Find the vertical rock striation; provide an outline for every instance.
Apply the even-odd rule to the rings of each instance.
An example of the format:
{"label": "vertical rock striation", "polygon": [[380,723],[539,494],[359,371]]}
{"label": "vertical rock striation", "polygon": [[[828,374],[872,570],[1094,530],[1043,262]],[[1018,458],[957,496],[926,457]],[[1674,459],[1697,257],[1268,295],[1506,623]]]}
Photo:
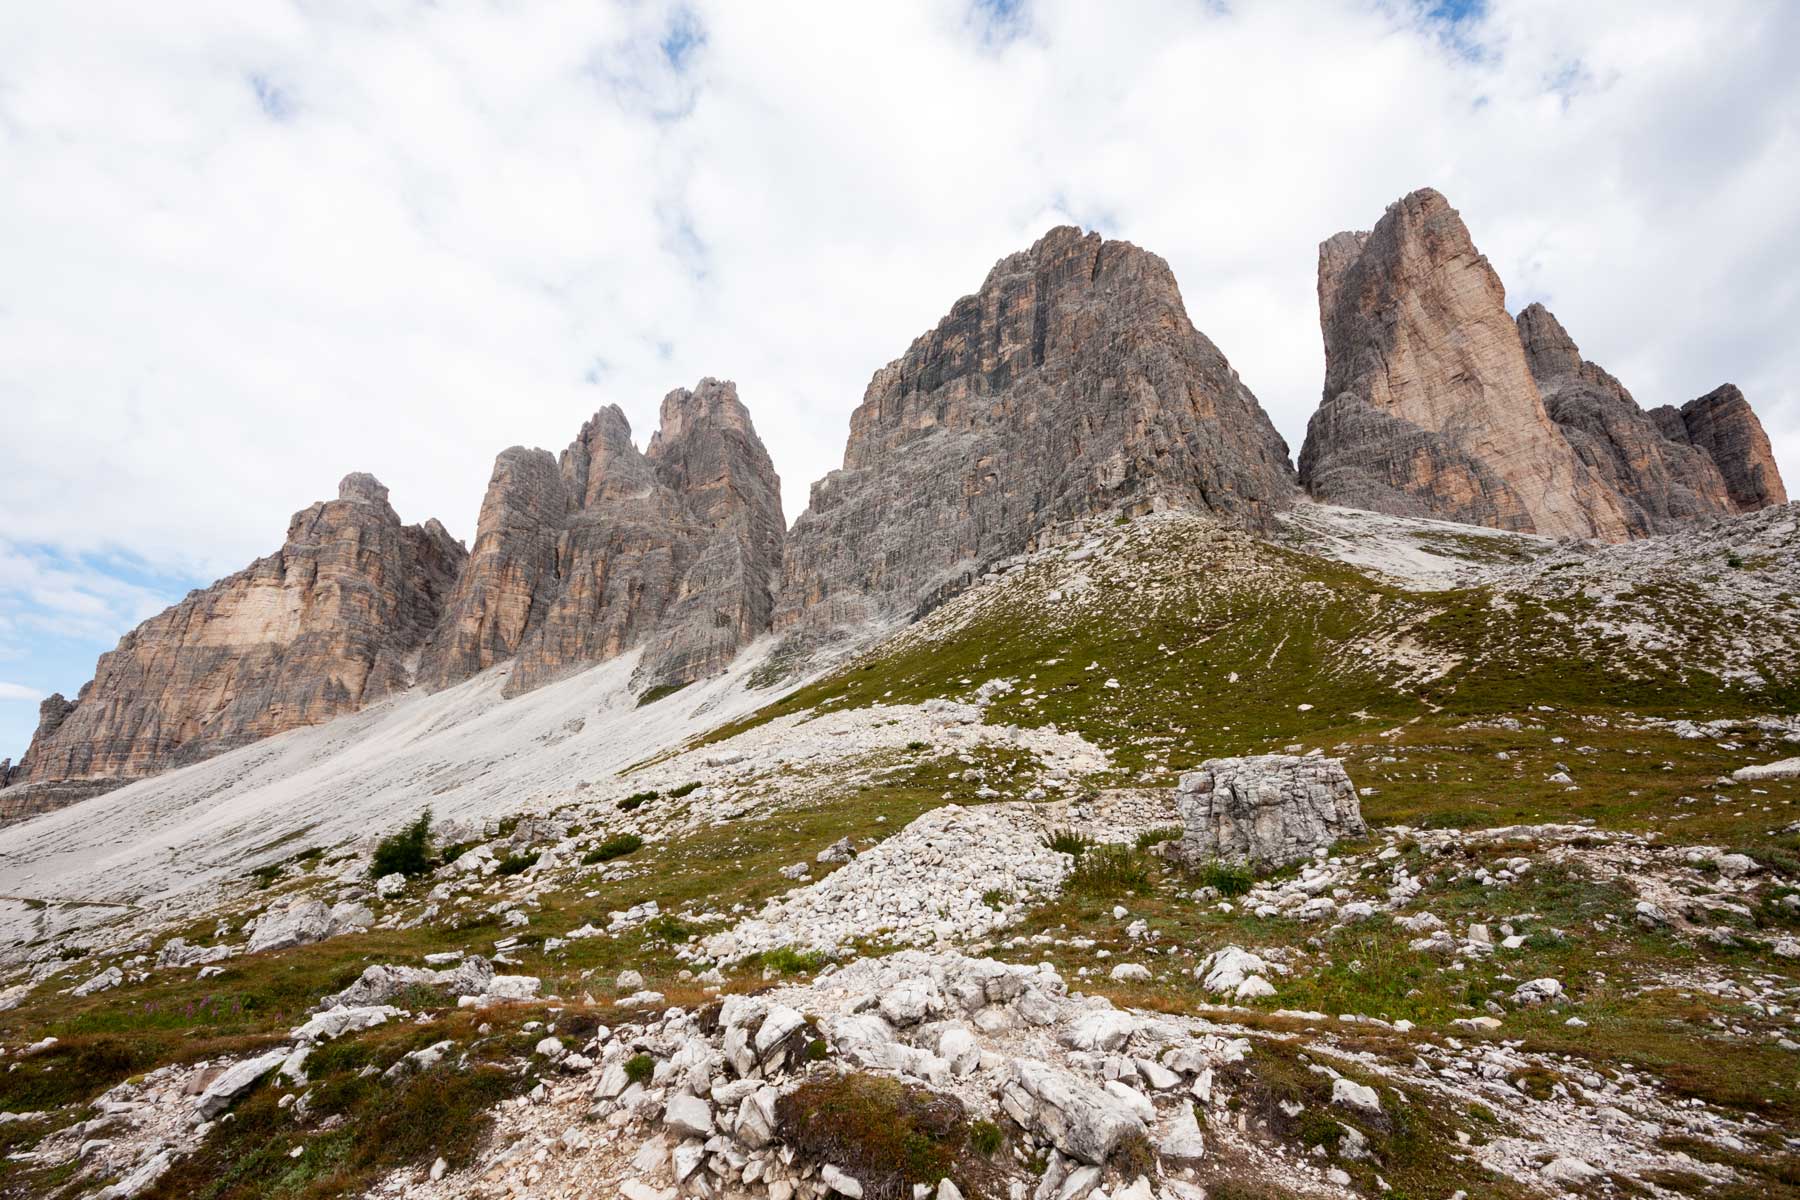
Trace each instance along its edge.
{"label": "vertical rock striation", "polygon": [[410,686],[414,659],[435,624],[466,556],[437,521],[404,526],[389,504],[387,489],[371,476],[358,473],[343,479],[337,500],[317,503],[293,516],[283,548],[143,623],[100,659],[94,677],[72,705],[57,695],[44,702],[38,734],[11,776],[14,786],[70,785],[91,795],[95,783],[120,783],[203,758],[297,726],[319,723]]}
{"label": "vertical rock striation", "polygon": [[1459,216],[1439,193],[1426,188],[1395,203],[1369,234],[1338,234],[1321,246],[1318,286],[1326,355],[1325,399],[1311,420],[1300,460],[1300,478],[1317,499],[1401,515],[1437,517],[1519,531],[1564,536],[1621,538],[1629,523],[1616,497],[1575,454],[1546,412],[1533,380],[1499,278],[1473,244]]}
{"label": "vertical rock striation", "polygon": [[648,687],[676,687],[716,672],[768,626],[784,537],[777,475],[732,382],[704,379],[695,390],[677,389],[664,399],[659,430],[645,453],[636,450],[624,412],[612,405],[596,414],[559,458],[515,447],[500,456],[483,505],[470,566],[425,654],[427,685],[444,688],[509,657],[516,661],[504,691],[513,696],[643,644],[639,681]]}
{"label": "vertical rock striation", "polygon": [[1323,402],[1311,420],[1300,460],[1301,481],[1317,499],[1401,515],[1433,517],[1539,534],[1622,540],[1675,530],[1686,524],[1772,503],[1785,495],[1759,424],[1736,389],[1722,389],[1683,408],[1644,413],[1620,381],[1583,357],[1559,321],[1541,305],[1528,306],[1515,321],[1506,312],[1504,287],[1443,196],[1425,188],[1394,203],[1370,233],[1338,233],[1320,246],[1318,288],[1327,364]]}
{"label": "vertical rock striation", "polygon": [[978,293],[959,300],[937,327],[914,341],[904,356],[876,372],[853,416],[842,468],[814,485],[809,507],[791,529],[775,626],[809,631],[912,616],[973,579],[993,561],[1025,550],[1048,525],[1106,514],[1145,512],[1163,506],[1209,509],[1247,525],[1263,526],[1297,494],[1286,445],[1218,349],[1190,324],[1168,264],[1135,246],[1063,226],[994,266]]}
{"label": "vertical rock striation", "polygon": [[467,563],[445,605],[441,623],[423,654],[420,684],[437,691],[516,655],[529,629],[539,622],[556,593],[558,544],[572,504],[556,459],[547,451],[514,446],[499,454],[478,517],[477,534]]}
{"label": "vertical rock striation", "polygon": [[1669,439],[1701,449],[1711,458],[1722,476],[1733,511],[1748,512],[1787,502],[1788,496],[1763,427],[1739,389],[1728,383],[1678,408],[1663,405],[1649,414]]}
{"label": "vertical rock striation", "polygon": [[786,523],[781,506],[779,477],[732,385],[708,379],[692,392],[683,389],[670,393],[661,405],[660,428],[645,453],[662,480],[684,500],[701,538],[649,649],[644,675],[651,687],[674,687],[721,670],[744,646],[770,629],[785,547]]}
{"label": "vertical rock striation", "polygon": [[1517,326],[1530,368],[1548,413],[1578,456],[1620,499],[1631,537],[1667,532],[1697,520],[1735,512],[1714,459],[1690,444],[1670,440],[1616,378],[1583,357],[1558,319],[1541,304],[1531,304],[1518,315]]}

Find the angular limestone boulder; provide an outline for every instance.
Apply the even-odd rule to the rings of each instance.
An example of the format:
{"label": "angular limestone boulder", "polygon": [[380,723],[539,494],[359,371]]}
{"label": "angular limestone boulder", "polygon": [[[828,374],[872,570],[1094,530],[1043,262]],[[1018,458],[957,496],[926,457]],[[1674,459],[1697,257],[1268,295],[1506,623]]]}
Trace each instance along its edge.
{"label": "angular limestone boulder", "polygon": [[1266,755],[1206,760],[1197,771],[1182,775],[1175,802],[1186,831],[1173,850],[1181,860],[1198,863],[1216,859],[1246,863],[1257,868],[1273,868],[1299,861],[1345,837],[1367,833],[1355,792],[1340,759]]}

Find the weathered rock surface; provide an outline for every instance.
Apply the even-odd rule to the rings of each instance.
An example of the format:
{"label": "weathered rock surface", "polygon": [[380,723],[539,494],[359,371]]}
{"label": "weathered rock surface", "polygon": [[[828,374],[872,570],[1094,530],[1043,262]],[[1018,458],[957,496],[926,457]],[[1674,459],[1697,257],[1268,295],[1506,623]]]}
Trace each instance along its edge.
{"label": "weathered rock surface", "polygon": [[1174,852],[1193,863],[1219,859],[1272,868],[1303,860],[1341,838],[1367,833],[1354,790],[1340,760],[1316,756],[1265,755],[1206,760],[1198,771],[1182,775],[1175,800],[1185,831]]}
{"label": "weathered rock surface", "polygon": [[1172,274],[1164,260],[1135,246],[1064,226],[994,266],[978,293],[959,300],[936,328],[917,339],[903,356],[875,373],[853,418],[843,466],[814,485],[809,507],[791,530],[776,628],[817,630],[915,614],[976,578],[991,562],[1027,549],[1048,526],[1109,514],[1182,506],[1212,510],[1250,525],[1264,525],[1297,494],[1285,444],[1218,349],[1191,325]]}
{"label": "weathered rock surface", "polygon": [[425,680],[431,687],[446,687],[509,657],[517,657],[506,694],[520,693],[643,644],[647,651],[639,676],[647,687],[679,686],[717,671],[745,644],[768,629],[784,536],[777,476],[732,383],[705,378],[695,390],[676,389],[662,402],[661,427],[644,453],[632,444],[629,423],[616,405],[599,411],[555,463],[546,452],[514,447],[500,456],[484,502],[471,563],[425,656]]}
{"label": "weathered rock surface", "polygon": [[1788,496],[1764,428],[1739,389],[1730,384],[1725,384],[1677,409],[1663,405],[1649,414],[1670,440],[1685,441],[1707,452],[1723,477],[1732,504],[1739,513],[1786,503]]}
{"label": "weathered rock surface", "polygon": [[466,565],[445,605],[443,619],[424,652],[419,682],[437,691],[512,657],[556,594],[558,544],[571,502],[555,458],[547,451],[515,446],[498,455],[478,519],[477,534]]}
{"label": "weathered rock surface", "polygon": [[1543,408],[1498,276],[1474,245],[1458,214],[1439,193],[1426,188],[1397,201],[1369,233],[1340,233],[1320,246],[1318,289],[1327,363],[1323,403],[1310,421],[1299,472],[1310,493],[1319,500],[1407,516],[1431,516],[1525,532],[1621,540],[1630,528],[1617,498],[1576,455]]}
{"label": "weathered rock surface", "polygon": [[1713,457],[1684,440],[1671,440],[1615,377],[1580,356],[1578,348],[1556,317],[1541,304],[1531,304],[1519,314],[1517,325],[1530,368],[1548,413],[1581,460],[1620,497],[1631,535],[1645,536],[1668,531],[1694,521],[1737,512]]}
{"label": "weathered rock surface", "polygon": [[1617,541],[1649,535],[1786,500],[1765,434],[1741,394],[1729,385],[1682,408],[1644,412],[1619,380],[1583,357],[1565,329],[1543,305],[1529,305],[1515,321],[1506,314],[1504,287],[1443,196],[1425,188],[1395,203],[1370,233],[1338,233],[1320,246],[1318,288],[1327,363],[1323,403],[1310,422],[1300,461],[1300,478],[1316,499],[1403,516],[1435,517],[1516,531]]}
{"label": "weathered rock surface", "polygon": [[369,474],[345,476],[336,500],[317,503],[295,515],[280,551],[190,596],[126,635],[115,650],[100,657],[94,678],[71,706],[58,695],[45,702],[37,736],[12,776],[15,785],[73,785],[72,791],[91,796],[95,783],[119,783],[198,760],[293,727],[323,722],[411,686],[410,663],[436,622],[466,554],[437,521],[404,526],[388,502],[388,490]]}
{"label": "weathered rock surface", "polygon": [[660,478],[682,498],[700,533],[696,550],[650,645],[645,676],[651,686],[676,686],[717,672],[733,659],[741,647],[770,629],[784,551],[787,524],[781,508],[779,477],[732,385],[704,379],[697,389],[672,391],[663,401],[660,427],[645,453]]}

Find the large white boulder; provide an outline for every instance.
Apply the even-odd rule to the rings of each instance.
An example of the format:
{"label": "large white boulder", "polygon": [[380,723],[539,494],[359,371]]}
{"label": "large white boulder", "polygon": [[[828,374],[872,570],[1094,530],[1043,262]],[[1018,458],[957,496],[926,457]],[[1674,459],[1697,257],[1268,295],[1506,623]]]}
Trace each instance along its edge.
{"label": "large white boulder", "polygon": [[1316,756],[1265,755],[1206,760],[1197,771],[1182,775],[1175,800],[1185,831],[1172,852],[1189,862],[1228,860],[1270,869],[1306,859],[1344,837],[1367,833],[1355,792],[1340,760]]}
{"label": "large white boulder", "polygon": [[1010,1076],[1001,1091],[1001,1105],[1021,1126],[1054,1144],[1063,1154],[1095,1166],[1103,1164],[1114,1149],[1128,1136],[1145,1133],[1145,1124],[1124,1101],[1079,1077],[1038,1060],[1014,1060]]}

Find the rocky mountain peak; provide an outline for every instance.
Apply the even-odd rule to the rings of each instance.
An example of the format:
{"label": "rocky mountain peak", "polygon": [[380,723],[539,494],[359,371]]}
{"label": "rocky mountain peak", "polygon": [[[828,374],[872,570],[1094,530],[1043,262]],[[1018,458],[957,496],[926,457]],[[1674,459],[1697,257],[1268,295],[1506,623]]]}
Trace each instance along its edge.
{"label": "rocky mountain peak", "polygon": [[689,436],[690,432],[703,430],[713,433],[733,432],[739,435],[753,437],[754,433],[748,409],[739,401],[735,383],[706,377],[693,390],[678,388],[669,392],[662,401],[659,418],[659,427],[646,451],[648,457],[657,458],[668,444]]}
{"label": "rocky mountain peak", "polygon": [[10,782],[47,793],[42,807],[206,757],[284,730],[321,722],[411,686],[411,664],[434,626],[467,555],[439,524],[404,526],[387,501],[387,489],[367,473],[346,476],[336,500],[321,501],[295,514],[279,551],[187,598],[125,635],[116,649],[100,657],[95,676],[72,705],[57,695],[44,702],[40,727]]}
{"label": "rocky mountain peak", "polygon": [[1729,382],[1677,409],[1667,405],[1652,411],[1651,418],[1670,440],[1691,445],[1705,452],[1716,465],[1726,487],[1730,505],[1736,512],[1750,512],[1787,502],[1788,495],[1764,428],[1741,391]]}
{"label": "rocky mountain peak", "polygon": [[1531,373],[1539,380],[1580,373],[1583,363],[1578,347],[1556,316],[1540,302],[1534,302],[1522,310],[1515,320]]}
{"label": "rocky mountain peak", "polygon": [[389,506],[389,490],[374,476],[364,472],[353,472],[343,477],[339,484],[338,497],[340,501],[366,503],[381,506]]}
{"label": "rocky mountain peak", "polygon": [[639,670],[650,686],[679,686],[720,668],[745,643],[766,629],[783,536],[778,478],[733,384],[708,378],[692,391],[677,388],[662,403],[663,422],[644,453],[633,444],[628,419],[616,404],[599,410],[554,464],[547,452],[512,448],[499,457],[484,500],[470,564],[425,655],[424,683],[435,688],[450,686],[508,658],[516,660],[505,690],[512,696],[650,642]]}
{"label": "rocky mountain peak", "polygon": [[875,372],[851,421],[843,468],[814,485],[811,504],[790,532],[776,626],[816,630],[913,615],[969,583],[996,560],[1018,553],[1059,526],[1167,506],[1194,506],[1251,526],[1267,522],[1296,495],[1285,444],[1218,349],[1190,324],[1168,264],[1145,249],[1060,226],[992,267],[978,292],[959,299],[936,327],[916,339],[902,357]]}
{"label": "rocky mountain peak", "polygon": [[[1651,419],[1615,377],[1586,359],[1560,321],[1540,303],[1527,306],[1515,320],[1506,311],[1504,286],[1457,213],[1439,192],[1424,188],[1394,203],[1371,232],[1336,234],[1320,246],[1318,284],[1327,366],[1323,401],[1311,421],[1300,461],[1301,480],[1317,499],[1406,516],[1430,516],[1524,532],[1617,540],[1645,536],[1734,510],[1724,482],[1734,474],[1763,480],[1774,471],[1741,465],[1759,454],[1754,434],[1734,409],[1718,442],[1731,464],[1698,452],[1682,418]],[[1766,501],[1770,489],[1746,481],[1743,495]]]}

